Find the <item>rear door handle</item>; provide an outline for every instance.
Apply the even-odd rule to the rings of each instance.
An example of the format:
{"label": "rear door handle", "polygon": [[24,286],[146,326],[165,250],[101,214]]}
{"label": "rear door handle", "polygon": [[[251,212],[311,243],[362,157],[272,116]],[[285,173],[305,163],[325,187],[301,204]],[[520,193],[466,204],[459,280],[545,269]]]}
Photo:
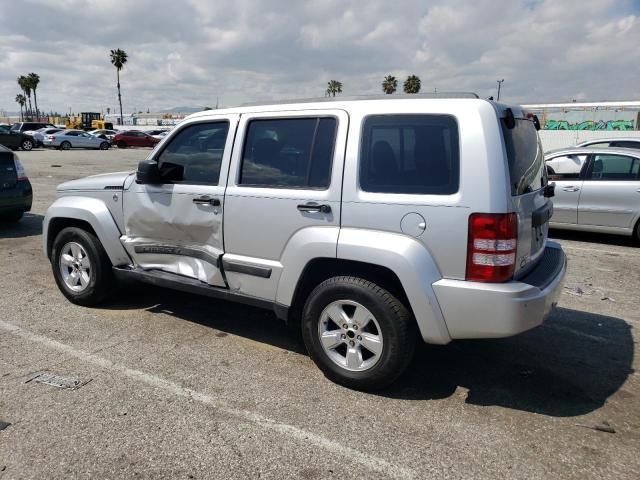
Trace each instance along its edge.
{"label": "rear door handle", "polygon": [[580,190],[579,187],[571,186],[562,187],[563,191],[570,192],[576,192]]}
{"label": "rear door handle", "polygon": [[218,207],[222,204],[218,198],[214,198],[209,196],[201,196],[203,197],[199,197],[192,199],[193,203],[203,205],[209,205],[217,207]]}
{"label": "rear door handle", "polygon": [[330,205],[324,204],[318,204],[314,202],[307,202],[309,203],[298,205],[297,209],[302,212],[315,213],[330,213],[331,209]]}

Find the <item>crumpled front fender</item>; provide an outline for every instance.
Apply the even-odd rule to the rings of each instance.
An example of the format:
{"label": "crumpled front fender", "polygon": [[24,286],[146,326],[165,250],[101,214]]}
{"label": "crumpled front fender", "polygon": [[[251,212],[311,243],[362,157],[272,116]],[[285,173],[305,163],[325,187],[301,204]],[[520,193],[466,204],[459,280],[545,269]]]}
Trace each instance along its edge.
{"label": "crumpled front fender", "polygon": [[65,196],[56,200],[48,209],[43,222],[43,246],[45,255],[50,256],[51,245],[54,239],[49,237],[52,224],[57,219],[68,219],[86,222],[92,227],[106,252],[111,262],[115,266],[132,264],[132,262],[120,241],[121,233],[109,210],[103,201],[93,198],[78,196]]}

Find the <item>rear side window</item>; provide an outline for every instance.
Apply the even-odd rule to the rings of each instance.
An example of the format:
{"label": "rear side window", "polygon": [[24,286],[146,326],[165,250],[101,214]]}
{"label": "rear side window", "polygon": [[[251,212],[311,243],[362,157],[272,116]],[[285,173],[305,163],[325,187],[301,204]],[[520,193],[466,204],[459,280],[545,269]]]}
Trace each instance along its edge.
{"label": "rear side window", "polygon": [[640,142],[622,141],[614,141],[616,142],[611,142],[611,146],[614,147],[625,148],[640,149]]}
{"label": "rear side window", "polygon": [[545,186],[546,180],[543,149],[532,121],[521,119],[517,119],[513,128],[509,129],[502,122],[502,127],[508,161],[512,196],[517,196],[536,191]]}
{"label": "rear side window", "polygon": [[214,185],[218,184],[223,155],[230,122],[224,121],[193,124],[187,126],[173,137],[158,157],[159,168],[170,166],[166,164],[180,165],[183,170],[183,178],[181,183],[192,184]]}
{"label": "rear side window", "polygon": [[368,192],[410,194],[452,194],[458,191],[459,181],[459,141],[457,121],[450,115],[381,115],[367,117],[364,123],[360,154],[359,180],[361,189]]}
{"label": "rear side window", "polygon": [[243,159],[239,184],[263,187],[325,189],[329,187],[335,141],[337,122],[334,117],[316,117],[314,118],[297,118],[253,120],[249,122],[243,152]]}
{"label": "rear side window", "polygon": [[638,179],[639,161],[637,158],[620,155],[595,155],[590,175],[587,179],[594,180],[617,180],[622,181],[627,180],[634,180]]}

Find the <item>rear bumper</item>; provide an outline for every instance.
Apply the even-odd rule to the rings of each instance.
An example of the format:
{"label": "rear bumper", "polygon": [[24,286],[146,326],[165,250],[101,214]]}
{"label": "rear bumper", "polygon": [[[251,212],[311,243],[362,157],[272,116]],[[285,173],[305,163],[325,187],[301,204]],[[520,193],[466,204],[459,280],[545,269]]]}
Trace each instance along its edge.
{"label": "rear bumper", "polygon": [[32,188],[29,180],[19,180],[15,186],[15,187],[0,190],[0,213],[5,213],[17,211],[30,211],[32,204]]}
{"label": "rear bumper", "polygon": [[434,283],[433,287],[452,339],[495,338],[512,336],[540,325],[555,306],[561,293],[567,266],[566,257],[559,244],[549,241],[544,254],[535,268],[520,280],[496,284],[444,279]]}

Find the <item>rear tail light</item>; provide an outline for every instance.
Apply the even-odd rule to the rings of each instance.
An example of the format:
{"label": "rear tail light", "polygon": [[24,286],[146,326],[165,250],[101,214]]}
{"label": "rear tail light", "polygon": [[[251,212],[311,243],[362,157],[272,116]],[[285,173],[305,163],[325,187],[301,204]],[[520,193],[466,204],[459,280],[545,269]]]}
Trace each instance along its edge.
{"label": "rear tail light", "polygon": [[17,180],[27,180],[28,178],[24,167],[20,161],[17,156],[14,155],[14,162],[16,170]]}
{"label": "rear tail light", "polygon": [[466,279],[471,281],[490,282],[503,282],[512,279],[515,269],[518,221],[516,213],[500,214],[491,214],[475,213],[470,215],[469,222],[468,250]]}

